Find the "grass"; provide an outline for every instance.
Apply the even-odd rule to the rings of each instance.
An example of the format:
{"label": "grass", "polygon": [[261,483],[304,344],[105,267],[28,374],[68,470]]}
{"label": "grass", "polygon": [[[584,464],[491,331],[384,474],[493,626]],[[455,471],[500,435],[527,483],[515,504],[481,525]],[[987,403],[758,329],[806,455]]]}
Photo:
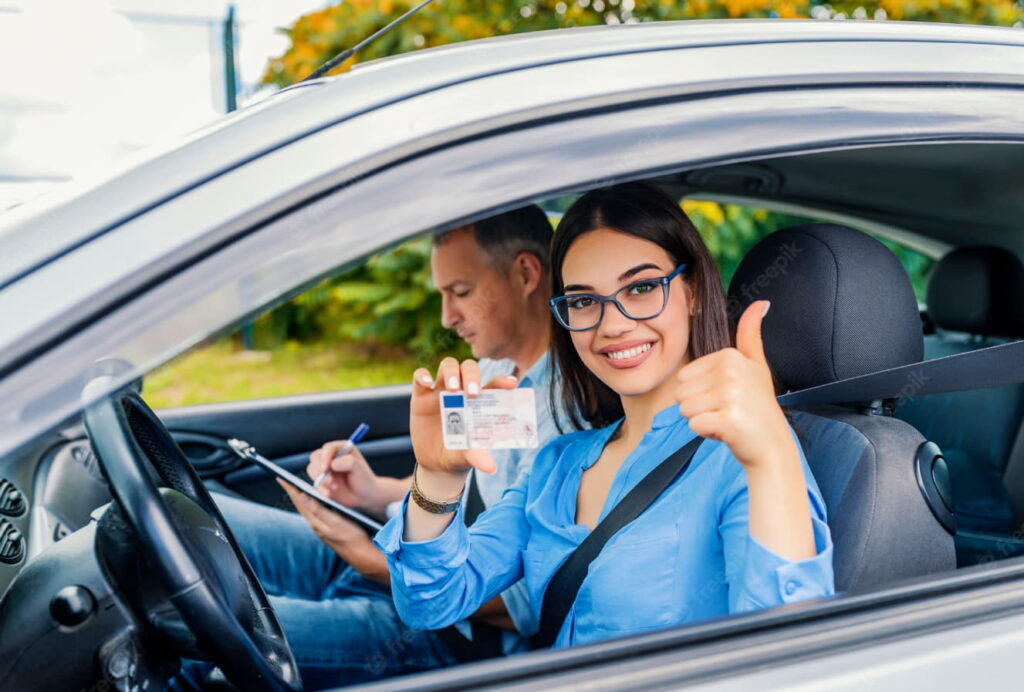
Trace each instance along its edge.
{"label": "grass", "polygon": [[272,351],[247,351],[239,349],[228,339],[189,352],[152,372],[144,380],[144,396],[152,407],[157,408],[369,387],[409,382],[417,364],[409,355],[399,352],[373,354],[352,344],[320,345],[300,345],[292,342]]}

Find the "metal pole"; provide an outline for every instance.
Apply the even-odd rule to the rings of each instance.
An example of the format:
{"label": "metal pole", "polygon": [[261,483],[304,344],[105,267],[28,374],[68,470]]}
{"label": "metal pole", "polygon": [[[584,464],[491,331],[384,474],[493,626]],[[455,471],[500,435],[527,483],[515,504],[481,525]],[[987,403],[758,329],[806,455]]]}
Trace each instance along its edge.
{"label": "metal pole", "polygon": [[[235,5],[229,5],[227,13],[223,23],[222,37],[224,64],[225,108],[228,113],[235,111],[237,107],[237,75],[235,61]],[[253,324],[247,320],[243,325],[241,331],[242,345],[245,350],[253,350],[254,346]]]}
{"label": "metal pole", "polygon": [[223,46],[226,102],[226,112],[234,112],[237,108],[237,80],[235,62],[235,5],[229,5],[226,17],[223,24]]}

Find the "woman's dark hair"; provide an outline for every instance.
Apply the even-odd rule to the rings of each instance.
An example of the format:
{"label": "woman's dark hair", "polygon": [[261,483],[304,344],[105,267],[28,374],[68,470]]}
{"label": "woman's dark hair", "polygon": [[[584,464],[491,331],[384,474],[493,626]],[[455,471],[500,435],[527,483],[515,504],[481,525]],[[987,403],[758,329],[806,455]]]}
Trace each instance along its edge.
{"label": "woman's dark hair", "polygon": [[[695,296],[696,310],[691,322],[688,355],[694,359],[726,347],[730,344],[724,294],[717,268],[696,228],[670,196],[652,185],[635,182],[590,191],[575,201],[558,225],[551,244],[551,271],[553,296],[563,292],[562,268],[567,252],[576,239],[594,230],[609,229],[653,242],[665,250],[677,265],[687,263],[682,275]],[[556,323],[552,315],[551,356],[562,378],[561,405],[573,426],[580,430],[585,422],[596,428],[607,426],[624,416],[619,396],[588,369],[577,354],[569,332]],[[552,388],[552,411],[558,411],[555,388]]]}

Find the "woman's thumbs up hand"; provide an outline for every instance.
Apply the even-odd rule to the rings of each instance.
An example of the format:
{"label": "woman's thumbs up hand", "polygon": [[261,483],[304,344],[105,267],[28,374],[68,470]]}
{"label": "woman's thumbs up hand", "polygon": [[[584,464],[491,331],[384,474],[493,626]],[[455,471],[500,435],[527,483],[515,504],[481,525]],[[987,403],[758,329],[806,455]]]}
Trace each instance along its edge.
{"label": "woman's thumbs up hand", "polygon": [[700,436],[725,442],[739,462],[746,468],[771,463],[779,450],[789,450],[793,443],[785,417],[777,401],[771,374],[765,357],[761,335],[761,324],[771,304],[767,301],[757,301],[750,305],[742,315],[737,326],[736,348],[726,348],[694,360],[680,369],[676,394],[681,414],[688,419],[691,429]]}

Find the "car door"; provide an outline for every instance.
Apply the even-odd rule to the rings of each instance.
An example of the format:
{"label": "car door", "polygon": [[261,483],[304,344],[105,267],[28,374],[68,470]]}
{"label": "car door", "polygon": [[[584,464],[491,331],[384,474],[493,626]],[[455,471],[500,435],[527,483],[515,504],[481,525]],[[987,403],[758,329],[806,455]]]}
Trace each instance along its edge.
{"label": "car door", "polygon": [[192,406],[157,411],[178,443],[212,490],[232,491],[251,499],[277,506],[287,506],[284,494],[269,475],[257,467],[245,463],[226,445],[229,438],[240,438],[253,445],[260,453],[303,477],[310,453],[329,440],[344,439],[363,421],[371,427],[359,448],[378,475],[401,477],[411,473],[413,460],[408,429],[408,386],[394,386]]}

